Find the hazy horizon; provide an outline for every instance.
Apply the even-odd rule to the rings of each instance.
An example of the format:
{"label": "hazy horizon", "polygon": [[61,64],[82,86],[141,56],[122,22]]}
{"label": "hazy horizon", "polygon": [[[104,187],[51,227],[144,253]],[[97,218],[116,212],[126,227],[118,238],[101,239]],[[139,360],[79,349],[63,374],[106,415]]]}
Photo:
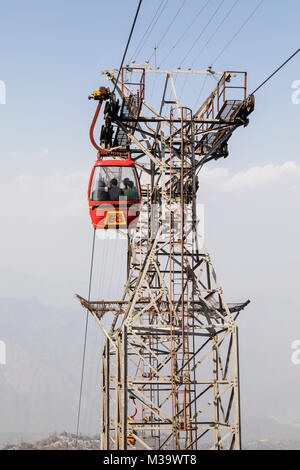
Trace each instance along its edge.
{"label": "hazy horizon", "polygon": [[[12,432],[45,433],[66,431],[74,433],[76,426],[85,314],[74,294],[87,296],[92,237],[92,227],[88,213],[87,190],[89,175],[96,156],[89,141],[88,130],[96,105],[86,99],[93,89],[109,84],[98,71],[119,66],[130,22],[136,8],[136,2],[100,2],[93,0],[83,2],[46,2],[12,0],[1,7],[3,27],[0,32],[1,62],[0,81],[5,84],[6,104],[0,103],[0,145],[1,163],[0,184],[1,243],[0,288],[0,340],[6,343],[6,365],[0,365],[0,434]],[[300,103],[294,99],[300,77],[298,55],[256,95],[256,106],[247,127],[238,129],[229,140],[229,157],[207,165],[199,175],[198,202],[205,205],[205,242],[228,302],[252,301],[238,319],[239,330],[242,428],[252,436],[253,423],[262,423],[261,434],[272,429],[270,422],[279,424],[277,429],[300,440],[300,365],[292,361],[293,342],[300,339],[299,298],[300,179],[299,124]],[[178,39],[178,20],[183,33],[199,10],[199,1],[187,0],[190,15],[178,17],[163,40],[159,41],[181,1],[169,3],[136,61],[149,59],[157,42],[157,64],[172,68],[189,68],[199,51],[199,55],[192,67],[205,70],[212,63],[215,70],[248,70],[248,93],[297,49],[300,5],[296,0],[284,2],[266,0],[220,58],[212,62],[255,7],[248,2],[238,2],[222,27],[210,38],[235,1],[227,0],[192,51],[189,58],[180,62],[220,2],[214,0],[176,48],[171,49]],[[97,239],[92,294],[93,299],[120,299],[126,276],[126,242]],[[91,318],[89,324],[87,357],[80,432],[95,435],[99,426],[99,355],[104,339]],[[211,76],[204,85],[200,76],[199,82],[177,82],[181,102],[195,109],[200,89],[203,101],[217,83]],[[128,60],[132,57],[159,2],[144,2],[128,54]],[[157,100],[161,89],[153,81],[146,84],[149,99]],[[112,23],[118,35],[110,35]],[[169,50],[171,55],[163,62]]]}

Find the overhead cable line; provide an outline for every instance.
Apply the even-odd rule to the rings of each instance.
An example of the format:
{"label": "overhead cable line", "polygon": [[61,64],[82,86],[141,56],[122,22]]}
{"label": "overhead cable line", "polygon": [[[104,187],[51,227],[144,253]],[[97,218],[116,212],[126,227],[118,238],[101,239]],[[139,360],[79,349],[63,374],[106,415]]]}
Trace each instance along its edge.
{"label": "overhead cable line", "polygon": [[205,49],[210,42],[222,26],[226,20],[230,15],[232,11],[240,0],[236,0],[222,20],[206,42],[195,58],[191,64],[191,68],[201,54]]}
{"label": "overhead cable line", "polygon": [[166,0],[159,14],[151,28],[143,42],[138,51],[136,55],[136,58],[140,52],[145,45],[149,37],[156,25],[161,16],[167,5],[169,0]]}
{"label": "overhead cable line", "polygon": [[[76,438],[76,446],[77,446],[80,418],[81,408],[82,394],[83,386],[83,382],[85,363],[86,348],[87,340],[88,322],[89,314],[87,309],[86,314],[85,328],[84,343],[82,359],[81,375],[80,388],[79,399],[77,419]],[[91,292],[92,278],[94,258],[95,240],[96,229],[94,229],[92,246],[92,250],[90,267],[89,284],[88,297],[88,301],[90,301]]]}
{"label": "overhead cable line", "polygon": [[125,50],[123,56],[122,61],[120,66],[115,84],[113,91],[114,92],[116,88],[120,74],[125,58],[130,42],[133,32],[138,15],[142,2],[142,0],[139,0],[139,2],[135,15],[134,19],[129,36],[127,42]]}
{"label": "overhead cable line", "polygon": [[[214,12],[205,26],[198,37],[197,40],[198,41],[202,35],[213,19],[217,13],[224,2],[222,0]],[[180,97],[182,97],[186,85],[189,77],[187,76],[186,76],[180,93]],[[196,59],[195,59],[191,65],[190,68],[191,68],[194,63]],[[193,47],[189,50],[191,51]],[[189,56],[189,53],[188,54]]]}
{"label": "overhead cable line", "polygon": [[[87,310],[86,315],[85,330],[82,362],[81,375],[80,388],[78,410],[77,418],[76,437],[76,445],[77,447],[79,429],[81,408],[83,382],[85,363],[86,347],[87,341],[88,323],[88,319],[89,315]],[[138,15],[142,2],[142,0],[139,0],[139,3],[135,15],[127,42],[126,47],[122,59],[113,91],[114,92],[116,88],[120,74],[130,42]],[[91,288],[94,257],[95,237],[96,229],[94,229],[92,248],[92,253],[90,271],[89,288],[88,297],[88,301],[90,301]]]}
{"label": "overhead cable line", "polygon": [[286,61],[282,64],[269,76],[251,93],[252,95],[254,94],[265,84],[281,69],[297,54],[299,53],[300,49],[299,47]]}
{"label": "overhead cable line", "polygon": [[221,1],[213,13],[204,27],[201,31],[200,33],[194,41],[192,45],[181,61],[179,65],[181,66],[181,65],[187,58],[190,54],[193,49],[209,25],[213,20],[216,15],[223,4],[225,0],[221,0]]}
{"label": "overhead cable line", "polygon": [[197,98],[195,103],[195,107],[196,107],[198,102],[199,102],[203,92],[208,76],[209,75],[205,75],[205,78],[204,78],[202,86],[199,92],[199,94]]}
{"label": "overhead cable line", "polygon": [[229,40],[221,51],[211,64],[212,65],[217,61],[237,36],[250,20],[254,15],[256,12],[260,7],[264,1],[265,0],[260,0],[259,4],[258,4],[246,19],[242,24],[241,26],[235,33],[230,40]]}
{"label": "overhead cable line", "polygon": [[[164,33],[158,42],[158,43],[156,46],[156,51],[157,49],[166,36],[168,32],[173,24],[175,20],[179,14],[183,7],[186,2],[186,0],[183,0],[182,4],[181,4],[176,13],[172,19]],[[155,50],[149,58],[149,62],[153,56],[155,52]]]}
{"label": "overhead cable line", "polygon": [[[147,38],[146,37],[147,34],[152,25],[152,24],[155,20],[156,16],[157,16],[160,9],[163,3],[165,2],[165,7],[168,1],[169,0],[162,0],[157,9],[148,26],[137,46],[130,60],[130,63],[136,57],[142,48]],[[158,17],[154,25],[152,26],[154,27],[159,17]],[[148,33],[150,34],[153,28],[152,28],[150,32]]]}
{"label": "overhead cable line", "polygon": [[172,47],[168,53],[161,62],[162,63],[170,56],[173,51],[181,41],[188,31],[198,18],[198,17],[204,10],[208,4],[209,4],[210,0],[207,0],[205,4],[201,8],[196,15],[192,21],[187,27],[179,38],[176,42]]}

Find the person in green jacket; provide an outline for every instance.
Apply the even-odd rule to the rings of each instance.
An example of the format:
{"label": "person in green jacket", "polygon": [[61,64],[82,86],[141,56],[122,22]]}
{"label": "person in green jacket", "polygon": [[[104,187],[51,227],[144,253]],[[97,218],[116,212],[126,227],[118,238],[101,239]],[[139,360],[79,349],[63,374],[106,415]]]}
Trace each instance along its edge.
{"label": "person in green jacket", "polygon": [[136,201],[139,199],[137,190],[134,187],[134,186],[133,182],[126,178],[123,182],[125,187],[124,191],[124,195],[126,196],[128,201]]}

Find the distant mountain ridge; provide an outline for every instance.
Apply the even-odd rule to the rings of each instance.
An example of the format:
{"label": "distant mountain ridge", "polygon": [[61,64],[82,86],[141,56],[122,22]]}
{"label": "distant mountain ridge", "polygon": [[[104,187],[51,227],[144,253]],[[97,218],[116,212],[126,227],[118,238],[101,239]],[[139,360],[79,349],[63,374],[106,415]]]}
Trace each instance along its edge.
{"label": "distant mountain ridge", "polygon": [[[64,432],[60,434],[53,434],[42,438],[34,442],[29,442],[23,441],[18,444],[7,444],[2,450],[81,450],[100,450],[100,441],[99,436],[92,437],[80,435],[77,441],[75,433],[73,434]],[[264,438],[266,439],[260,440],[248,441],[244,443],[242,449],[245,450],[300,450],[300,441]],[[202,446],[198,451],[207,450],[205,446]]]}
{"label": "distant mountain ridge", "polygon": [[[69,309],[61,309],[50,307],[35,299],[0,299],[0,340],[5,341],[7,353],[7,364],[0,367],[0,446],[9,443],[16,443],[22,441],[34,442],[39,438],[63,429],[73,433],[76,428],[76,424],[80,379],[85,313],[80,306]],[[97,434],[99,427],[100,375],[99,370],[99,353],[103,339],[91,319],[89,323],[82,417],[80,430],[86,434]],[[289,424],[287,419],[268,418],[261,413],[251,419],[247,414],[247,398],[244,393],[242,411],[242,443],[261,441],[265,439],[300,441],[300,427],[295,423]]]}
{"label": "distant mountain ridge", "polygon": [[[78,404],[80,374],[82,355],[83,328],[84,312],[81,307],[73,310],[54,309],[45,305],[36,299],[0,299],[0,339],[6,343],[6,365],[0,367],[0,438],[2,433],[27,434],[45,434],[60,429],[72,430],[76,425],[76,415]],[[96,400],[92,395],[91,400]]]}

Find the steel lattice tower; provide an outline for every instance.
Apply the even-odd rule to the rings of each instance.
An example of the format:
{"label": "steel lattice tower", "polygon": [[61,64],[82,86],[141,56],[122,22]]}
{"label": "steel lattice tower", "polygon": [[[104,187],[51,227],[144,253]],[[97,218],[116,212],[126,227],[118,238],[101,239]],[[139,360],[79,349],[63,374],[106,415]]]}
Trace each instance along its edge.
{"label": "steel lattice tower", "polygon": [[[122,100],[122,105],[118,107],[113,97],[105,112],[105,127],[114,126],[115,140],[108,143],[112,147],[128,146],[136,166],[149,176],[143,188],[143,201],[138,229],[128,231],[128,277],[121,299],[116,301],[88,301],[78,296],[83,306],[88,308],[105,335],[106,342],[102,356],[101,439],[102,449],[125,449],[129,448],[150,449],[240,449],[240,426],[238,340],[236,317],[247,304],[227,304],[208,253],[204,245],[201,230],[201,215],[197,214],[196,194],[198,187],[197,171],[208,161],[228,156],[227,142],[235,129],[248,123],[248,116],[254,107],[253,96],[247,97],[245,72],[222,72],[216,87],[194,115],[190,109],[178,106],[173,73],[211,74],[211,71],[152,70],[148,65],[123,68],[121,78],[117,81],[117,70],[103,72],[116,88]],[[160,106],[156,111],[145,99],[145,77],[147,73],[164,73],[165,79]],[[105,328],[102,319],[104,315],[111,320],[110,328]],[[129,418],[133,402],[137,410],[134,420]],[[233,91],[240,94],[239,99],[227,97]],[[166,99],[171,90],[172,99]]]}

